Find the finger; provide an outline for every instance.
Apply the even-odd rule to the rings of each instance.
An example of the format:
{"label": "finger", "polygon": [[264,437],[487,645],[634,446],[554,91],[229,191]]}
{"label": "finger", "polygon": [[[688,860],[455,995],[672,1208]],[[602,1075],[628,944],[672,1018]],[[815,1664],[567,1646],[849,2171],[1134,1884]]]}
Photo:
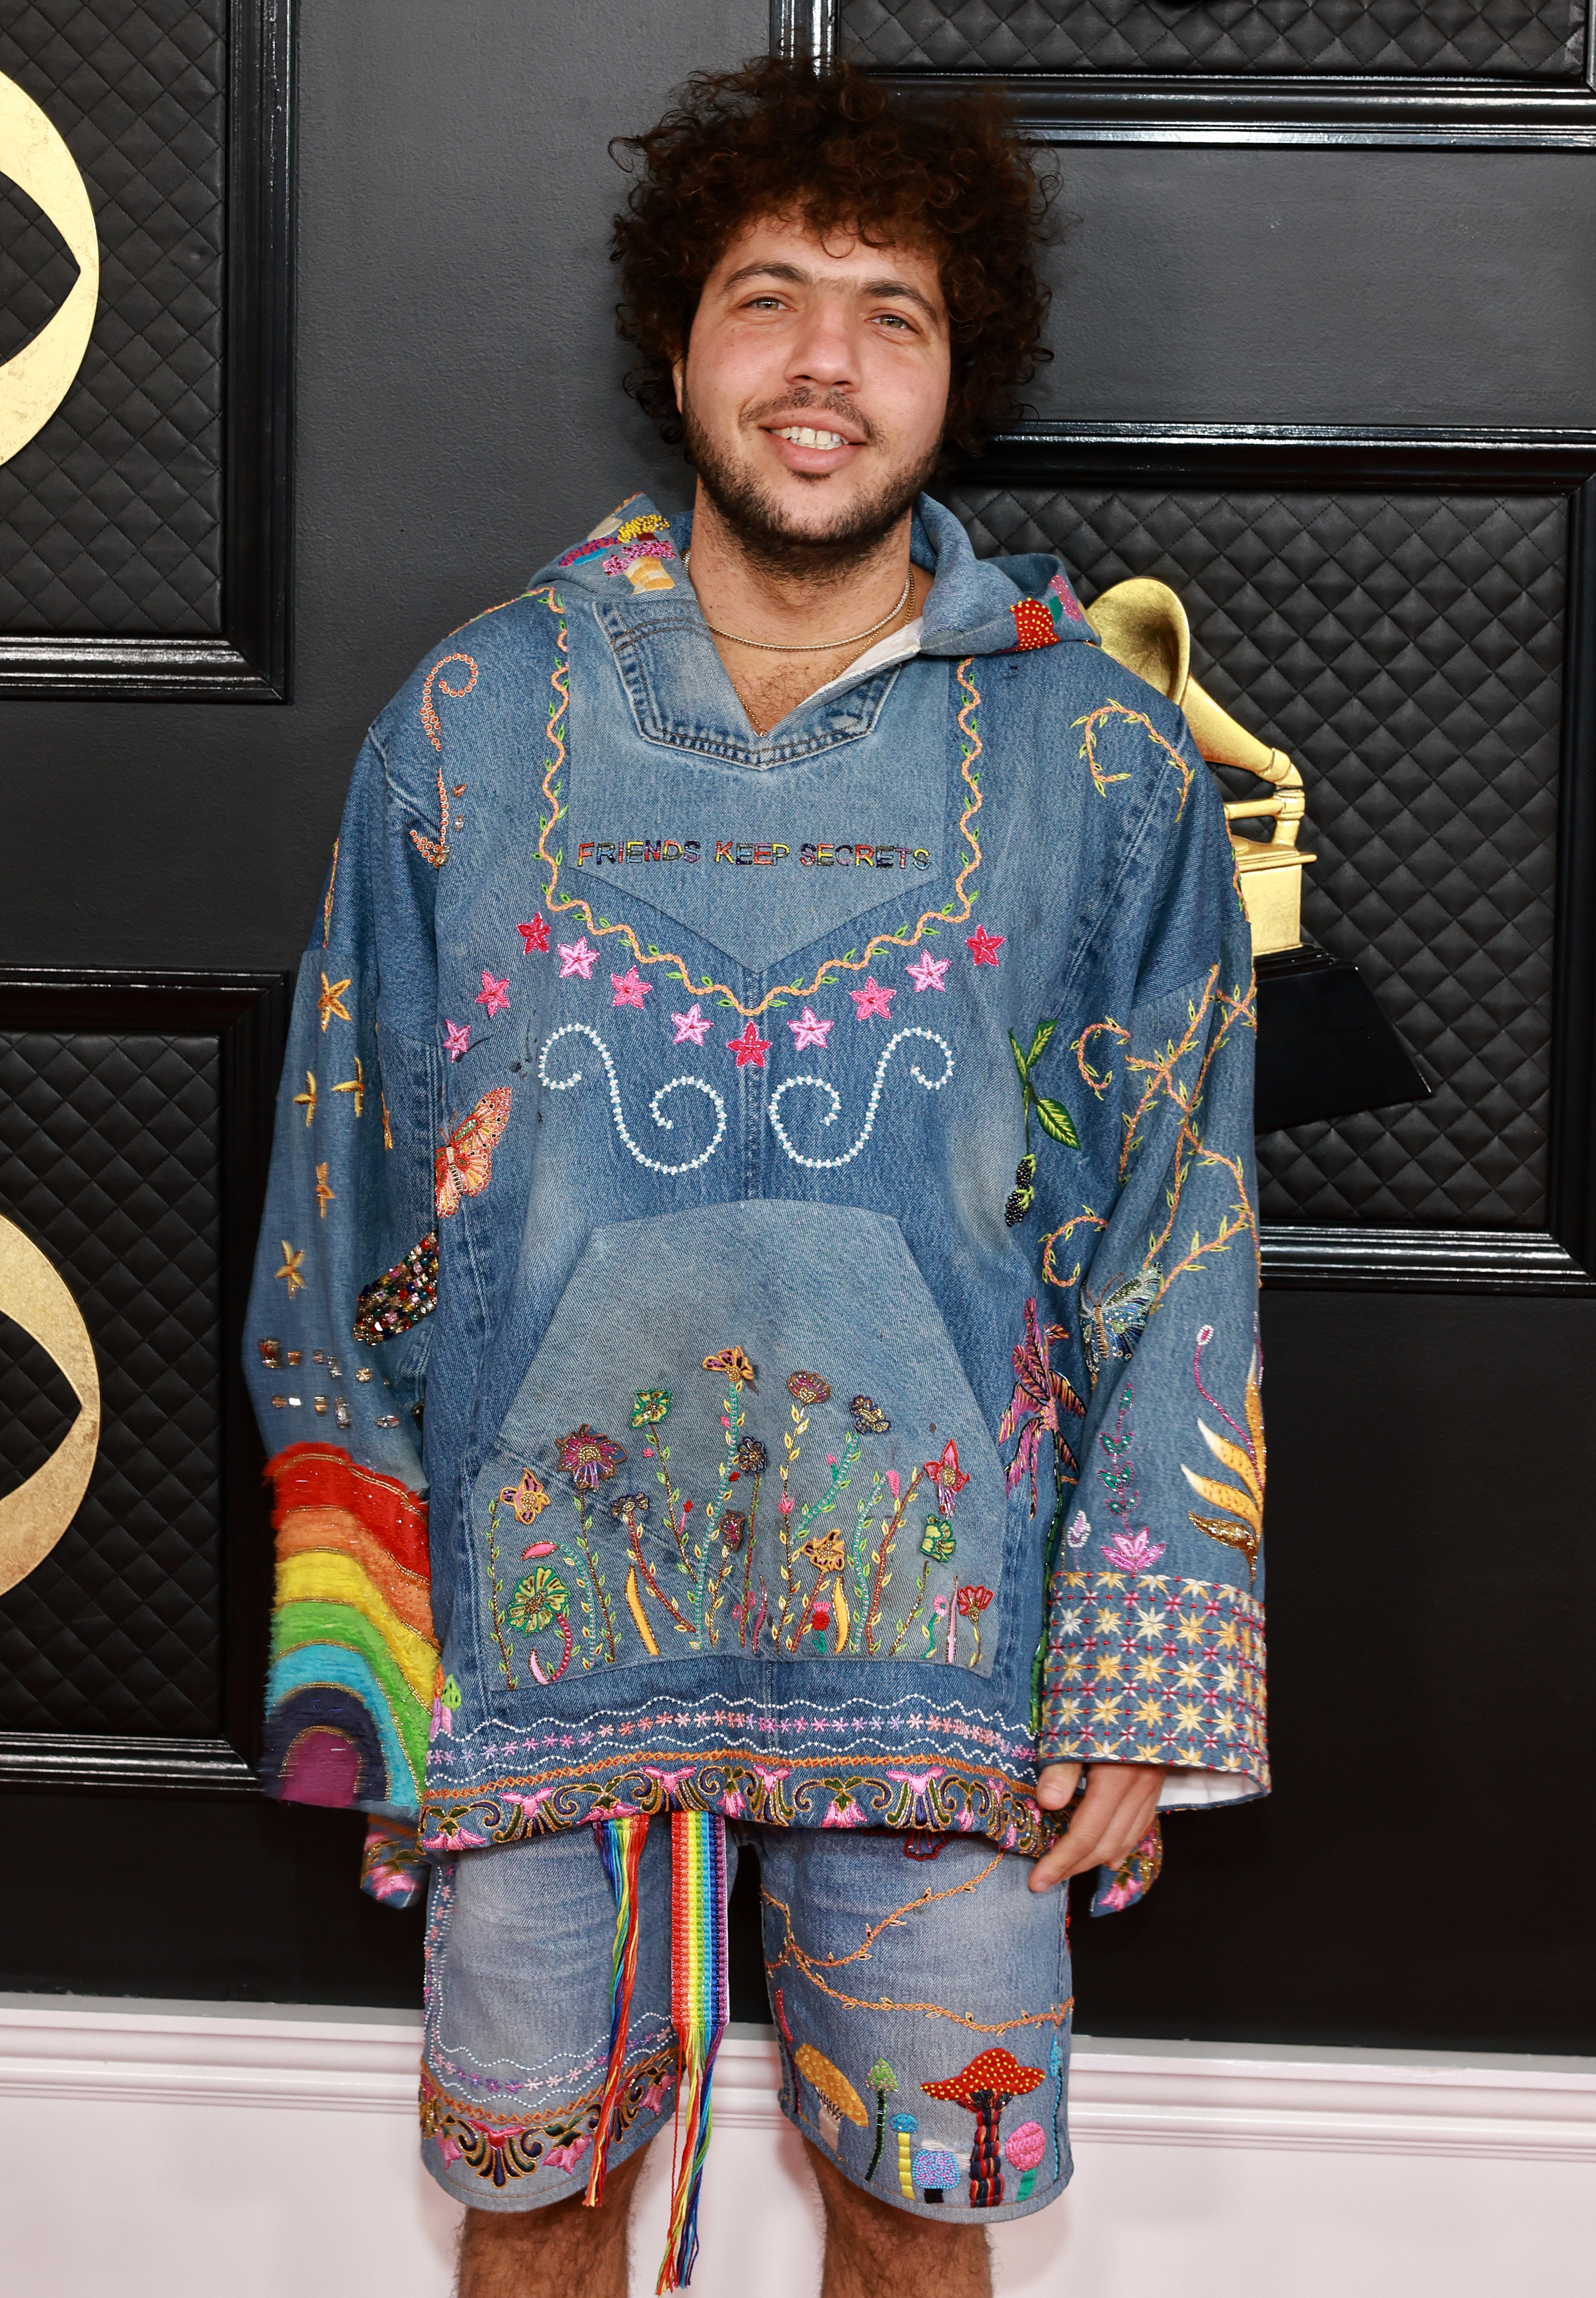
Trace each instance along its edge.
{"label": "finger", "polygon": [[1087,1789],[1064,1834],[1033,1868],[1031,1889],[1046,1891],[1068,1877],[1101,1864],[1117,1868],[1134,1850],[1150,1826],[1162,1781],[1162,1771],[1152,1767],[1105,1765],[1088,1770]]}
{"label": "finger", "polygon": [[1119,1806],[1126,1790],[1126,1773],[1115,1767],[1096,1767],[1087,1773],[1086,1791],[1074,1811],[1066,1831],[1032,1870],[1031,1889],[1042,1890],[1049,1889],[1066,1878],[1102,1863],[1104,1838],[1113,1829]]}
{"label": "finger", "polygon": [[1112,1827],[1104,1833],[1102,1849],[1102,1864],[1117,1870],[1136,1852],[1153,1826],[1158,1810],[1158,1785],[1153,1785],[1117,1814]]}
{"label": "finger", "polygon": [[1079,1763],[1052,1764],[1044,1767],[1038,1777],[1037,1799],[1044,1809],[1063,1810],[1076,1794],[1082,1767]]}

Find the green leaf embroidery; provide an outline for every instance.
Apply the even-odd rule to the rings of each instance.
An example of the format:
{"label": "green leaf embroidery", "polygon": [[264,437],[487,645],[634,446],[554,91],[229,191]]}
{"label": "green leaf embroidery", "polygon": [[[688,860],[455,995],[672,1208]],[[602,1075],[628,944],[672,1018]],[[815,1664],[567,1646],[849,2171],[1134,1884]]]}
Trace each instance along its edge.
{"label": "green leaf embroidery", "polygon": [[1080,1145],[1069,1113],[1061,1104],[1038,1095],[1036,1101],[1038,1117],[1044,1129],[1051,1138],[1073,1149],[1079,1149]]}

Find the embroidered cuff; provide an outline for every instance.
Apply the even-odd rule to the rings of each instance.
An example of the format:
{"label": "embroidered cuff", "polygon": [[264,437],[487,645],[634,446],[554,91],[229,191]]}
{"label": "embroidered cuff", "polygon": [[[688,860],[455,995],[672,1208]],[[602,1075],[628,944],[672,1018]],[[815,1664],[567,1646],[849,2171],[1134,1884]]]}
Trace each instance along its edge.
{"label": "embroidered cuff", "polygon": [[1141,1573],[1063,1572],[1056,1579],[1045,1665],[1039,1761],[1145,1763],[1242,1774],[1264,1791],[1269,1785],[1265,1729],[1263,1608],[1245,1591],[1223,1583]]}

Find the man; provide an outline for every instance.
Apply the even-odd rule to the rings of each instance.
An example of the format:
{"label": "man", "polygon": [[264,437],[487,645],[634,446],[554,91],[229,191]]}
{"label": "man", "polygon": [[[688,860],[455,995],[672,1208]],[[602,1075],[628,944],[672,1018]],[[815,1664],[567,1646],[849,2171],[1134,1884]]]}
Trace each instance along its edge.
{"label": "man", "polygon": [[924,487],[943,457],[988,433],[1039,354],[1038,186],[998,117],[977,105],[911,117],[850,71],[821,80],[765,64],[698,81],[650,136],[616,240],[639,392],[697,472],[690,517],[632,499],[510,600],[436,648],[374,726],[356,773],[297,1004],[249,1349],[276,1482],[279,1560],[267,1769],[277,1792],[370,1811],[368,1888],[402,1897],[418,1846],[432,1865],[422,2113],[426,2166],[466,2206],[463,2298],[624,2290],[625,2203],[648,2140],[674,2120],[678,2155],[664,2289],[688,2278],[725,1988],[724,1891],[740,1855],[757,1849],[786,2112],[802,2131],[827,2210],[827,2298],[910,2285],[952,2298],[988,2291],[987,2226],[1051,2201],[1068,2179],[1066,1877],[1104,1867],[1099,1905],[1126,1905],[1157,1872],[1156,1809],[1263,1792],[1256,1233],[1250,1129],[1252,963],[1219,800],[1179,714],[1104,654],[1051,557],[983,562]]}

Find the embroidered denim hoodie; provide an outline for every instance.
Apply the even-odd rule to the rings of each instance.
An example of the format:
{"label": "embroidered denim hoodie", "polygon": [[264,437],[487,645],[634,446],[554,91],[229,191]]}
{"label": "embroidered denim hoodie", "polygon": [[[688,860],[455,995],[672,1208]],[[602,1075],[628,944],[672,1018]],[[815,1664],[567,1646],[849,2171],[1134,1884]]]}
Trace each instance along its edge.
{"label": "embroidered denim hoodie", "polygon": [[913,657],[848,674],[757,736],[728,682],[680,560],[690,528],[634,497],[591,538],[433,652],[373,727],[360,758],[294,1010],[246,1355],[275,1484],[278,1555],[265,1779],[277,1794],[420,1819],[428,1849],[492,1845],[629,1810],[695,1806],[773,1824],[973,1830],[1021,1851],[1045,1841],[1035,1770],[1055,1758],[1169,1764],[1168,1803],[1265,1790],[1251,951],[1217,791],[1178,712],[1104,654],[1050,556],[978,561],[955,517],[922,499],[913,550],[935,574]]}

